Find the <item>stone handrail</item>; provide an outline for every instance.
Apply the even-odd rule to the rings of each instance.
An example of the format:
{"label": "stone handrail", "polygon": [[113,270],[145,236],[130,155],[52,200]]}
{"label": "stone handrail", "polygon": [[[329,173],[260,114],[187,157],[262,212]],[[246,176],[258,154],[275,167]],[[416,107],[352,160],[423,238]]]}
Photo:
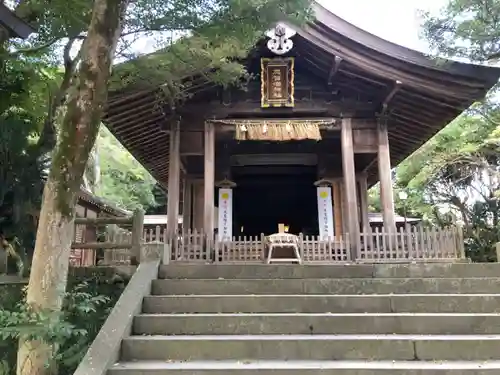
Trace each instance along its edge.
{"label": "stone handrail", "polygon": [[118,360],[120,351],[121,343],[124,337],[130,336],[134,316],[141,311],[143,298],[150,293],[152,281],[157,278],[160,260],[146,260],[140,264],[94,340],[83,359],[74,373],[74,375],[105,375],[110,367]]}

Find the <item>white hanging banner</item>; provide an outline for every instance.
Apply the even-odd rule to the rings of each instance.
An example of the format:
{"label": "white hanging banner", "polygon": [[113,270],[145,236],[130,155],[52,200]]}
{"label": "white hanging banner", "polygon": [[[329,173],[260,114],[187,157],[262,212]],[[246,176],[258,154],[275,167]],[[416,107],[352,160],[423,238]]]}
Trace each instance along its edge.
{"label": "white hanging banner", "polygon": [[334,235],[333,215],[333,211],[331,189],[330,187],[317,187],[318,214],[319,232],[320,239],[332,239]]}
{"label": "white hanging banner", "polygon": [[227,241],[232,239],[232,201],[233,195],[232,189],[228,188],[220,188],[219,191],[218,223],[218,236],[220,241]]}

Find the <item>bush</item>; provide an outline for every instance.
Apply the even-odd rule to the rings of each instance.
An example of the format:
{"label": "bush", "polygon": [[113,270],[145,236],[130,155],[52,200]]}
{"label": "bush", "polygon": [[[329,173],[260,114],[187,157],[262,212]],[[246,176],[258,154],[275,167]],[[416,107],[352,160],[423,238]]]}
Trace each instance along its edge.
{"label": "bush", "polygon": [[83,280],[73,280],[68,287],[68,291],[65,295],[63,308],[61,312],[44,311],[33,312],[24,302],[25,288],[18,285],[12,285],[0,288],[0,375],[6,375],[15,374],[16,356],[20,337],[43,341],[54,346],[53,360],[57,367],[59,375],[69,375],[73,373],[103,324],[124,288],[125,284],[125,279],[117,275],[100,275],[96,273],[90,277]]}

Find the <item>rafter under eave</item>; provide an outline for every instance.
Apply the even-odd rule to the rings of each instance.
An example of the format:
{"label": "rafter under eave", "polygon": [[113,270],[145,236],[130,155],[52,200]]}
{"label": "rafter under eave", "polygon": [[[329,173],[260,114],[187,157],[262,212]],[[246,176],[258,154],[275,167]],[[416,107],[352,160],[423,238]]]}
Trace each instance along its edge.
{"label": "rafter under eave", "polygon": [[341,61],[342,63],[342,58],[338,56],[334,56],[334,61],[331,69],[329,73],[328,80],[328,85],[332,85],[333,83],[333,79],[340,67]]}
{"label": "rafter under eave", "polygon": [[381,115],[385,114],[387,112],[388,106],[390,102],[392,99],[401,88],[403,84],[401,81],[397,80],[396,81],[392,89],[389,93],[384,100],[382,104],[382,110]]}

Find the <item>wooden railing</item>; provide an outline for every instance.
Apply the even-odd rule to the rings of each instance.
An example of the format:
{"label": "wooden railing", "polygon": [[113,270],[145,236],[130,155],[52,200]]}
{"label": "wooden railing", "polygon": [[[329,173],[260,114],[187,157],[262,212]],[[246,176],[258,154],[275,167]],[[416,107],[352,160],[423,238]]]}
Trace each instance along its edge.
{"label": "wooden railing", "polygon": [[[83,226],[87,231],[90,227],[97,232],[100,228],[104,228],[104,241],[88,242],[84,239],[80,241],[73,241],[71,248],[72,252],[77,251],[83,252],[87,251],[100,250],[104,250],[104,265],[125,264],[135,264],[140,262],[141,254],[141,248],[143,244],[143,230],[144,214],[142,210],[138,210],[134,212],[133,216],[116,218],[117,217],[75,218],[75,226]],[[108,229],[113,225],[113,230]]]}
{"label": "wooden railing", "polygon": [[165,227],[156,226],[155,228],[150,228],[144,229],[143,234],[143,241],[147,243],[150,242],[167,242],[166,237],[167,233],[166,232]]}
{"label": "wooden railing", "polygon": [[[136,216],[129,218],[121,218],[77,219],[75,223],[91,225],[116,224],[114,231],[108,231],[104,242],[73,244],[73,248],[86,249],[104,249],[104,265],[129,264],[131,259],[139,259],[141,247],[156,246],[166,246],[169,250],[168,261],[192,263],[260,263],[266,260],[268,246],[265,235],[249,237],[234,237],[229,241],[214,240],[213,246],[207,247],[207,236],[203,233],[195,230],[176,235],[175,238],[167,238],[165,228],[161,227],[143,230],[141,218]],[[402,228],[390,232],[379,229],[361,233],[357,244],[350,244],[348,235],[331,239],[322,239],[317,236],[299,236],[298,244],[302,263],[337,263],[364,262],[368,263],[430,261],[453,261],[465,259],[462,230],[455,227],[443,229],[412,227],[406,230]],[[124,229],[128,225],[132,230]]]}
{"label": "wooden railing", "polygon": [[172,258],[173,261],[200,262],[208,262],[214,260],[210,249],[205,246],[206,235],[202,232],[188,230],[185,234],[177,236],[171,240]]}
{"label": "wooden railing", "polygon": [[264,261],[265,247],[265,238],[263,234],[259,236],[253,236],[233,237],[232,240],[219,241],[215,241],[215,262],[226,263],[237,263],[241,262],[246,263],[261,263]]}
{"label": "wooden railing", "polygon": [[384,231],[377,228],[373,232],[361,233],[361,240],[358,246],[357,261],[374,262],[420,261],[433,261],[460,259],[465,259],[463,235],[461,228],[453,227],[444,229],[428,228],[417,226],[406,229],[401,228],[397,231]]}
{"label": "wooden railing", "polygon": [[[348,239],[348,235],[331,239],[321,239],[316,236],[299,236],[299,249],[303,263],[330,263],[367,262],[375,263],[382,262],[441,261],[451,261],[465,258],[462,232],[460,228],[451,228],[441,229],[417,227],[413,227],[406,230],[402,229],[386,232],[376,228],[371,232],[361,233],[359,242],[356,244],[355,259],[351,256],[351,244]],[[206,248],[205,233],[196,231],[189,231],[183,235],[179,235],[171,241],[171,261],[189,262],[240,263],[259,263],[265,260],[267,248],[265,235],[249,237],[242,236],[223,241],[215,240],[213,248]]]}
{"label": "wooden railing", "polygon": [[[128,265],[131,261],[132,251],[131,247],[128,246],[123,248],[107,249],[103,249],[104,254],[102,264],[100,265]],[[105,235],[105,242],[111,243],[124,244],[131,244],[132,232],[129,230],[116,226],[107,229]]]}
{"label": "wooden railing", "polygon": [[301,235],[299,244],[304,264],[305,263],[326,263],[347,262],[351,260],[350,251],[350,246],[348,238],[343,239],[342,237],[325,239],[321,239],[316,236],[305,236]]}

